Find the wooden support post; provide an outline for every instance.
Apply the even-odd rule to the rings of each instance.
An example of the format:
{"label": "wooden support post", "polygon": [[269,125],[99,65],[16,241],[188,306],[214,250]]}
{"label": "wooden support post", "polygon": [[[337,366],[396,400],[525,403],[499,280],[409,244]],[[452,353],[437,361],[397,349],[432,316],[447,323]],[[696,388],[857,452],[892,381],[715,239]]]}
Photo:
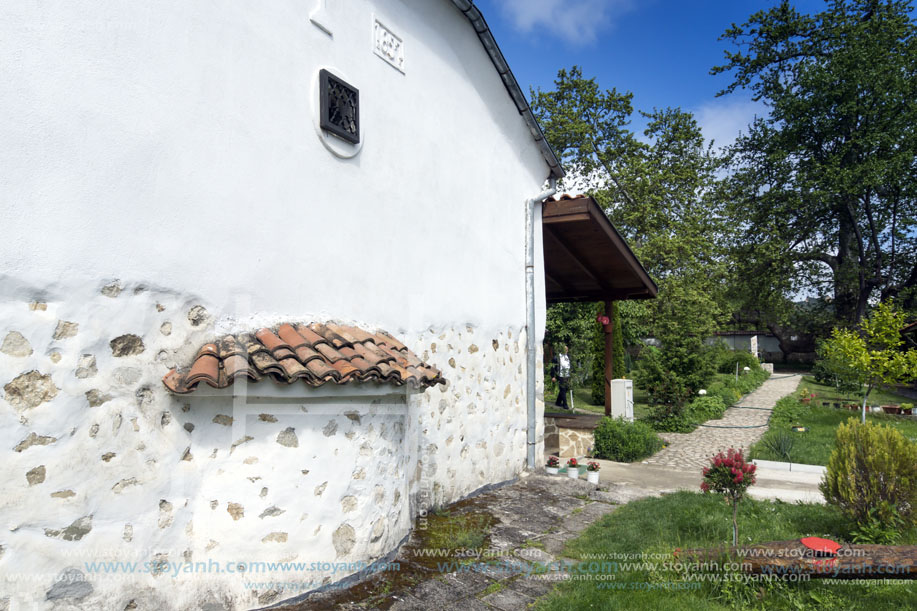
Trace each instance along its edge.
{"label": "wooden support post", "polygon": [[605,415],[611,417],[611,381],[613,378],[614,365],[613,360],[613,335],[614,331],[613,326],[613,301],[606,301],[604,305],[605,315],[610,322],[603,327],[605,335],[604,349],[605,365],[604,371],[605,385]]}

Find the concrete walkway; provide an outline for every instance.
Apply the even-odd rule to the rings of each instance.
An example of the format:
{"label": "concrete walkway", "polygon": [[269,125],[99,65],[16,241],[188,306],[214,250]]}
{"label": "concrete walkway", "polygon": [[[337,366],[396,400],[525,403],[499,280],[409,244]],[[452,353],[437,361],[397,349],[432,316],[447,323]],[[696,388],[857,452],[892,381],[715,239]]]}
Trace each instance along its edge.
{"label": "concrete walkway", "polygon": [[[730,447],[747,451],[766,431],[769,418],[777,400],[795,391],[802,375],[777,374],[763,383],[759,388],[740,400],[739,406],[729,408],[722,419],[709,421],[690,433],[660,433],[669,446],[645,461],[646,464],[663,466],[672,469],[698,472],[707,465],[711,456]],[[727,427],[751,427],[747,428],[731,428]]]}
{"label": "concrete walkway", "polygon": [[[658,493],[673,492],[679,490],[699,491],[702,478],[701,468],[689,470],[657,465],[634,463],[630,464],[599,460],[602,466],[600,472],[600,485],[611,481],[621,490],[651,490]],[[822,478],[824,468],[805,465],[806,471],[790,471],[782,467],[782,463],[770,463],[766,461],[756,467],[756,484],[748,489],[749,497],[759,499],[780,500],[786,502],[824,503],[824,499],[817,487]]]}
{"label": "concrete walkway", "polygon": [[480,610],[521,611],[552,590],[555,584],[569,576],[569,569],[563,569],[564,563],[579,562],[562,557],[562,551],[567,541],[576,537],[591,524],[624,503],[641,498],[659,495],[658,491],[633,485],[603,484],[598,488],[582,479],[525,473],[517,482],[449,506],[450,515],[466,513],[491,515],[494,521],[478,562],[466,562],[461,567],[450,557],[431,560],[423,529],[416,529],[408,542],[400,548],[393,561],[400,568],[395,572],[379,572],[344,589],[334,589],[270,607],[284,611],[335,610],[339,611],[389,609],[393,611],[476,611]]}

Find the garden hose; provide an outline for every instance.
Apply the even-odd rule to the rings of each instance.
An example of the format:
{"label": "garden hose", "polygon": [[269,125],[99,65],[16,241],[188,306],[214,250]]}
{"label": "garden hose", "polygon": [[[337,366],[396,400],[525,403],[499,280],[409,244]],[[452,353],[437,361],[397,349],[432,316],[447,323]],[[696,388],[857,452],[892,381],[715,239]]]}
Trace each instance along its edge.
{"label": "garden hose", "polygon": [[700,427],[712,428],[735,429],[741,429],[760,428],[770,426],[766,423],[759,425],[718,425],[696,424]]}

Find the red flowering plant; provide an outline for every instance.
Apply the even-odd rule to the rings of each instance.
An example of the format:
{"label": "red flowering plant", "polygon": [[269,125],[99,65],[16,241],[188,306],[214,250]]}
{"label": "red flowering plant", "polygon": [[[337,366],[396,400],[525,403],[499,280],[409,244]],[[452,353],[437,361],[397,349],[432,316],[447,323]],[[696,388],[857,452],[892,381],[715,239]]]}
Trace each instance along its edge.
{"label": "red flowering plant", "polygon": [[546,466],[552,468],[558,468],[560,463],[559,462],[559,458],[556,456],[552,455],[548,457]]}
{"label": "red flowering plant", "polygon": [[587,471],[599,471],[601,465],[597,462],[591,461],[587,463]]}
{"label": "red flowering plant", "polygon": [[755,474],[756,466],[745,461],[742,451],[730,447],[726,453],[720,452],[710,459],[710,466],[703,469],[703,481],[700,486],[704,493],[712,492],[724,495],[728,503],[732,504],[733,512],[733,546],[737,545],[738,534],[737,517],[738,503],[743,499],[748,488],[756,482]]}
{"label": "red flowering plant", "polygon": [[568,468],[576,468],[578,467],[578,463],[576,458],[569,458],[566,464]]}

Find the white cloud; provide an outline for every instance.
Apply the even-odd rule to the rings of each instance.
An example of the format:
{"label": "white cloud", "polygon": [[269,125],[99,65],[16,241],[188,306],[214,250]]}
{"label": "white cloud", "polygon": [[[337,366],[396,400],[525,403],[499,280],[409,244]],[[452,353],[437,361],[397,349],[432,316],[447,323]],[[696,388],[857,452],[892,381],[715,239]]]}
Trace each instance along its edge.
{"label": "white cloud", "polygon": [[625,13],[633,7],[633,0],[502,0],[501,5],[502,12],[513,24],[516,29],[526,34],[537,29],[559,37],[571,44],[578,45],[588,44],[595,41],[599,32],[612,26],[614,19]]}
{"label": "white cloud", "polygon": [[702,105],[693,112],[707,140],[713,140],[716,147],[721,148],[733,144],[740,132],[747,133],[747,128],[756,116],[767,116],[767,109],[763,103],[753,101],[748,98],[735,98],[726,97],[713,100]]}

